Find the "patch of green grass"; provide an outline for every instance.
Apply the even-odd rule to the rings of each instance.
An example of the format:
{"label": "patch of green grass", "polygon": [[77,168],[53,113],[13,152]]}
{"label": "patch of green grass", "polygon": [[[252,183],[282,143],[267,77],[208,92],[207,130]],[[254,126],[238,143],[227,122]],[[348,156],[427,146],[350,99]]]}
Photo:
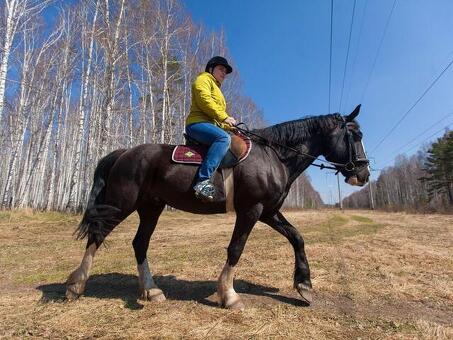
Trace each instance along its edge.
{"label": "patch of green grass", "polygon": [[0,211],[0,222],[7,221],[9,221],[11,219],[11,215],[12,215],[11,211]]}
{"label": "patch of green grass", "polygon": [[368,235],[376,233],[386,225],[383,224],[366,222],[358,225],[351,225],[348,223],[348,219],[342,216],[335,216],[326,222],[317,226],[317,228],[307,233],[306,234],[308,242],[316,242],[325,243],[323,242],[337,243],[346,238],[359,236],[362,235]]}
{"label": "patch of green grass", "polygon": [[328,226],[333,227],[342,226],[348,223],[349,219],[345,216],[339,215],[335,215],[329,219],[326,223]]}
{"label": "patch of green grass", "polygon": [[59,272],[40,272],[23,276],[21,276],[15,279],[15,281],[19,283],[30,284],[48,283],[63,282],[66,280],[69,273],[69,271],[61,271]]}
{"label": "patch of green grass", "polygon": [[348,237],[352,237],[362,235],[376,234],[376,233],[386,225],[382,224],[375,223],[373,224],[366,224],[354,226],[352,226],[349,228],[344,230],[341,234],[342,238]]}
{"label": "patch of green grass", "polygon": [[352,220],[363,223],[372,223],[373,221],[373,220],[367,217],[362,216],[358,215],[354,215],[350,216]]}

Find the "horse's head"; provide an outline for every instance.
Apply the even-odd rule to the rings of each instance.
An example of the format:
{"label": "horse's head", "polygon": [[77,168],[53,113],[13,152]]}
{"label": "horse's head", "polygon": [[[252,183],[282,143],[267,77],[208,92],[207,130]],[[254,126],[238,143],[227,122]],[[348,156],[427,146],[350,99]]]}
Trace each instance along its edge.
{"label": "horse's head", "polygon": [[362,141],[362,133],[359,125],[355,120],[359,113],[360,109],[359,104],[352,113],[346,116],[341,116],[339,122],[335,128],[331,131],[325,157],[328,161],[338,163],[335,167],[342,173],[345,178],[345,182],[351,185],[363,186],[367,183],[370,175],[369,164]]}

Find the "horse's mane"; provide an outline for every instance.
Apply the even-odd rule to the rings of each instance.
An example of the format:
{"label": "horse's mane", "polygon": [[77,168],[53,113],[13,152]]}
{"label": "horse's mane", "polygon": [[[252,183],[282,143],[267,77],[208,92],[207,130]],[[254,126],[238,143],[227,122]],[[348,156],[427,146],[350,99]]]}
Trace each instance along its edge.
{"label": "horse's mane", "polygon": [[341,116],[338,112],[334,114],[315,116],[311,116],[300,119],[277,124],[266,128],[254,130],[255,133],[273,142],[285,144],[291,146],[307,139],[315,134],[324,132],[335,128],[341,120]]}

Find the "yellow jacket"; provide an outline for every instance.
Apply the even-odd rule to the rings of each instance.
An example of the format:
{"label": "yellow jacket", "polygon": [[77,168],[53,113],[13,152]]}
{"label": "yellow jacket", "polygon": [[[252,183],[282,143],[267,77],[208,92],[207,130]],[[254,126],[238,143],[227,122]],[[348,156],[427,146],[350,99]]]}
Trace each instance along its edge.
{"label": "yellow jacket", "polygon": [[190,112],[186,120],[186,126],[198,122],[210,122],[224,129],[228,129],[228,125],[222,122],[230,116],[226,112],[226,101],[220,89],[220,85],[214,77],[214,76],[207,72],[199,74],[192,85],[192,92]]}

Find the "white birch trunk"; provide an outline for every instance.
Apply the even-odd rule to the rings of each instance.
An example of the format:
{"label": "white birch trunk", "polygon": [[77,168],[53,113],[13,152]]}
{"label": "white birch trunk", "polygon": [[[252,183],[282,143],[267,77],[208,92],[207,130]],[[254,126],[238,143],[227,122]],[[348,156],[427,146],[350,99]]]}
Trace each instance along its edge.
{"label": "white birch trunk", "polygon": [[2,52],[3,50],[2,59],[0,65],[0,122],[2,121],[4,108],[5,97],[6,81],[9,63],[9,59],[13,42],[16,34],[23,18],[25,22],[31,20],[34,15],[42,11],[50,1],[48,0],[35,1],[27,0],[5,0],[5,7],[6,19],[5,17],[6,26],[5,35],[3,41]]}
{"label": "white birch trunk", "polygon": [[165,143],[165,131],[166,127],[167,107],[168,85],[168,65],[169,43],[169,30],[170,20],[171,0],[167,4],[167,11],[165,17],[164,32],[163,45],[161,48],[162,61],[163,73],[163,80],[162,101],[163,99],[162,108],[161,119],[160,143]]}
{"label": "white birch trunk", "polygon": [[12,44],[17,27],[18,21],[20,17],[18,15],[18,0],[6,0],[6,31],[2,48],[3,53],[2,58],[0,65],[0,124],[3,116],[3,111],[5,99],[5,95],[6,79],[8,69],[9,59]]}
{"label": "white birch trunk", "polygon": [[[95,11],[91,28],[91,33],[88,51],[88,56],[87,65],[83,72],[81,86],[81,95],[78,109],[79,117],[77,133],[75,141],[76,145],[76,149],[74,157],[74,170],[71,176],[71,181],[68,206],[74,207],[80,200],[82,173],[81,169],[82,167],[82,149],[84,144],[83,137],[85,127],[86,107],[88,88],[88,83],[91,73],[93,48],[94,42],[94,37],[98,12],[98,2],[96,2]],[[83,41],[82,44],[82,58],[84,58],[84,54]],[[86,33],[86,30],[81,34]]]}

